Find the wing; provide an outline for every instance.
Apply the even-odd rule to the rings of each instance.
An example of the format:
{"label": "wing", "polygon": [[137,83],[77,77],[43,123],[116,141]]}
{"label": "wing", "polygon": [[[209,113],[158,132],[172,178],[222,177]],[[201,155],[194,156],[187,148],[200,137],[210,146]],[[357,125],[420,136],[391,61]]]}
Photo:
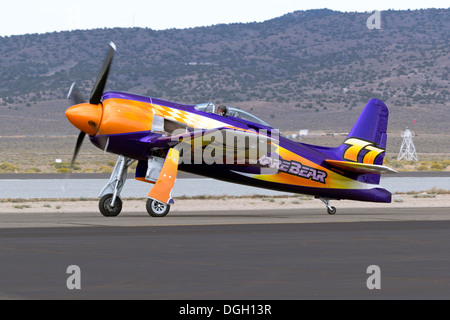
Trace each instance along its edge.
{"label": "wing", "polygon": [[190,164],[194,163],[199,164],[203,162],[207,164],[217,163],[218,164],[237,164],[256,163],[260,157],[275,150],[274,147],[279,144],[278,136],[278,132],[268,133],[265,131],[261,133],[254,130],[241,129],[232,127],[224,127],[215,129],[206,129],[190,131],[185,129],[174,131],[175,135],[156,137],[149,136],[139,140],[140,143],[146,144],[151,148],[167,150],[176,146],[181,153],[181,159],[183,163]]}
{"label": "wing", "polygon": [[146,167],[142,161],[136,172],[136,178],[142,181],[144,170],[145,172],[145,181],[155,183],[148,196],[154,200],[168,204],[174,203],[170,193],[174,186],[177,174],[179,163],[190,164],[232,164],[243,165],[256,164],[259,158],[265,154],[272,152],[277,147],[278,141],[275,136],[264,134],[251,130],[222,127],[217,129],[188,131],[187,129],[182,133],[169,136],[153,138],[149,137],[140,140],[140,143],[148,144],[149,147],[167,150],[167,154],[163,162],[149,160]]}

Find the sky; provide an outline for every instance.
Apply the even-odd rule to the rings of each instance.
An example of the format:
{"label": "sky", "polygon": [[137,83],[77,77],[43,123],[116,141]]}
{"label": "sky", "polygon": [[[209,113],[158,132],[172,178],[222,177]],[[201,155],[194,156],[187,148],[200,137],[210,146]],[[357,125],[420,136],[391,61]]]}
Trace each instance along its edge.
{"label": "sky", "polygon": [[0,14],[0,36],[5,36],[82,29],[125,27],[140,27],[158,30],[174,28],[187,28],[201,26],[207,26],[224,23],[249,22],[260,22],[284,15],[298,10],[321,9],[326,8],[338,11],[349,12],[371,12],[375,10],[381,10],[394,9],[399,10],[429,8],[450,8],[450,0],[356,0],[316,0],[312,1],[294,0],[170,0],[44,0],[16,0],[12,1],[2,0],[3,4]]}

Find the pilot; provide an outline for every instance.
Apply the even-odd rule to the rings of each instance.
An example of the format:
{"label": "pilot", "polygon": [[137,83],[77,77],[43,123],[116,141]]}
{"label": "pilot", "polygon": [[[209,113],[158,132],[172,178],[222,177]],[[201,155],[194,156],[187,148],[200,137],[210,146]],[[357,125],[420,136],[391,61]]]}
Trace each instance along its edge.
{"label": "pilot", "polygon": [[227,115],[227,111],[228,111],[226,106],[224,105],[219,105],[218,107],[217,114],[222,116],[226,116]]}

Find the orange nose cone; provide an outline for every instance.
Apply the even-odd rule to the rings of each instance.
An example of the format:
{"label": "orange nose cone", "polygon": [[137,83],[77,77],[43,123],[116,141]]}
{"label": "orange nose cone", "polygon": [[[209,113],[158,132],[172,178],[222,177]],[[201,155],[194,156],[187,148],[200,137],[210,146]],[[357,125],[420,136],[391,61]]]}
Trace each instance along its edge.
{"label": "orange nose cone", "polygon": [[65,114],[68,120],[77,128],[83,132],[89,135],[94,136],[98,131],[100,124],[102,116],[102,104],[96,105],[85,103],[73,106],[66,110]]}

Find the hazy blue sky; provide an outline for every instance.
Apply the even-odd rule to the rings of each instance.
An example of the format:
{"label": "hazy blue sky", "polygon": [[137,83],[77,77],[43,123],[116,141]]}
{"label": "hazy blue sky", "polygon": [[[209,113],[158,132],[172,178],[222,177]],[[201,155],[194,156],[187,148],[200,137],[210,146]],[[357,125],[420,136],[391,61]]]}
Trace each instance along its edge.
{"label": "hazy blue sky", "polygon": [[340,11],[357,11],[361,12],[377,10],[397,9],[450,8],[450,0],[412,0],[404,1],[388,0],[356,1],[340,0],[336,1],[316,0],[312,1],[294,0],[161,0],[40,0],[15,0],[3,5],[0,14],[0,36],[30,33],[42,33],[65,30],[122,27],[148,27],[156,30],[172,28],[185,28],[199,26],[205,26],[223,23],[263,21],[297,10],[301,10],[327,8]]}

